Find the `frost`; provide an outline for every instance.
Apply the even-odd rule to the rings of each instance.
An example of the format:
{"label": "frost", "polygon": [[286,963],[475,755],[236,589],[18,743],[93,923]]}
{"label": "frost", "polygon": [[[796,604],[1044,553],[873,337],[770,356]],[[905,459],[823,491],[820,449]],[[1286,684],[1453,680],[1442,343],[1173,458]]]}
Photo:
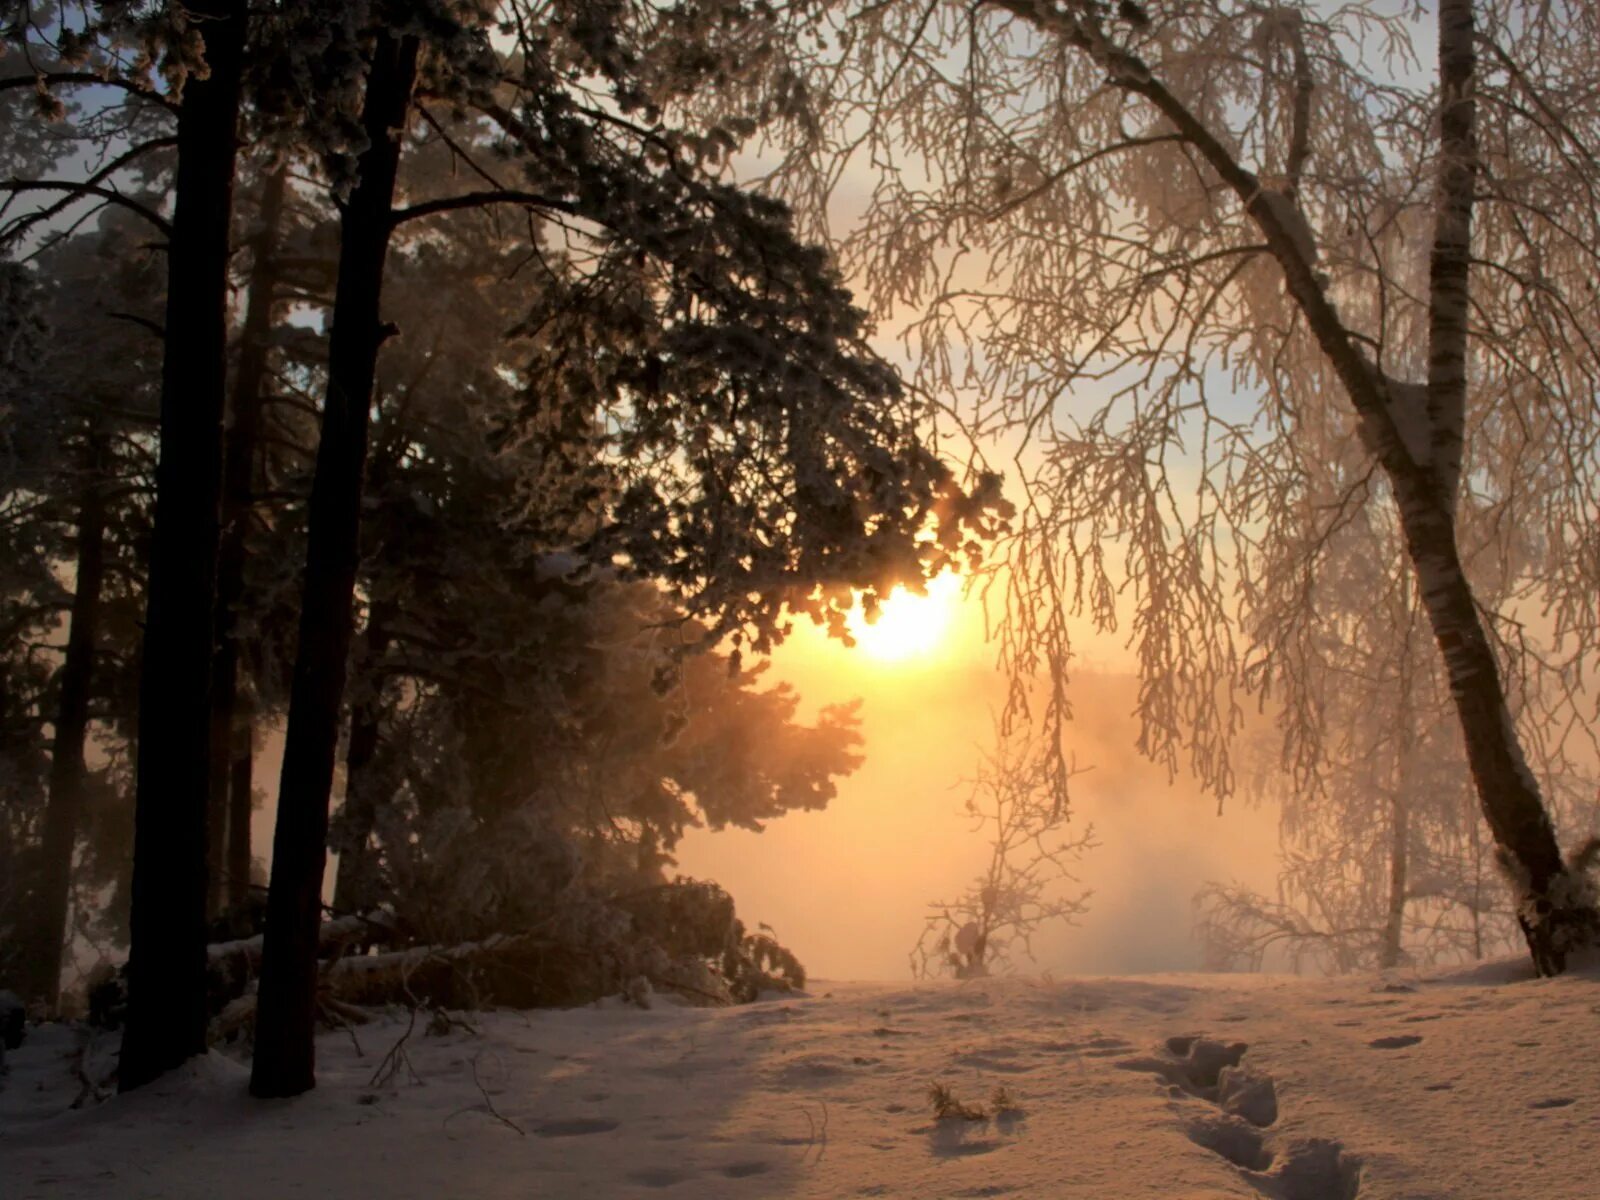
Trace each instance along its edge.
{"label": "frost", "polygon": [[1256,198],[1272,215],[1275,221],[1282,227],[1293,243],[1296,252],[1307,265],[1314,267],[1319,259],[1316,238],[1306,218],[1293,198],[1281,192],[1265,187],[1256,193]]}

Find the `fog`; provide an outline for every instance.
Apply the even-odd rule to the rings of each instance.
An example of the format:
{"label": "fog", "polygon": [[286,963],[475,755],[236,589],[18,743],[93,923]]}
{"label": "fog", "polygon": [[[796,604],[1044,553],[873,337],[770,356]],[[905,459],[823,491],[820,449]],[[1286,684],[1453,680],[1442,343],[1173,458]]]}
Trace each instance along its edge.
{"label": "fog", "polygon": [[[799,956],[815,978],[896,979],[911,975],[909,957],[930,901],[957,895],[982,866],[989,846],[962,807],[981,748],[992,738],[992,713],[1004,701],[1004,682],[970,612],[946,645],[926,655],[887,664],[803,629],[775,658],[776,674],[799,689],[808,712],[823,704],[861,697],[865,760],[825,811],[790,813],[760,832],[695,830],[680,845],[679,868],[688,875],[715,879],[731,892],[747,925],[765,921]],[[1166,771],[1134,753],[1136,680],[1111,664],[1090,662],[1074,671],[1069,749],[1085,772],[1072,780],[1072,834],[1092,824],[1098,845],[1083,856],[1076,875],[1094,897],[1078,925],[1044,931],[1034,942],[1035,964],[1019,959],[1017,969],[1057,973],[1131,973],[1198,969],[1200,961],[1190,905],[1195,891],[1208,880],[1237,880],[1271,893],[1276,876],[1276,808],[1232,798],[1223,810],[1186,777],[1169,783]]]}

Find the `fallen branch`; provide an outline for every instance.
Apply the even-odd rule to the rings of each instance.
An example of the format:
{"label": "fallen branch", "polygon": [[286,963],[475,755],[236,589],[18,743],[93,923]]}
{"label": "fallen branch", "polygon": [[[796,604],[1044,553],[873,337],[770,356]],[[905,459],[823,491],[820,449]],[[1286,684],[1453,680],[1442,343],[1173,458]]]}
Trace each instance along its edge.
{"label": "fallen branch", "polygon": [[[359,942],[382,942],[393,938],[395,933],[392,915],[379,910],[365,915],[350,915],[323,922],[319,932],[319,956],[340,951]],[[258,934],[249,938],[213,943],[207,946],[208,963],[211,970],[232,974],[254,975],[258,973],[262,954],[264,935]]]}

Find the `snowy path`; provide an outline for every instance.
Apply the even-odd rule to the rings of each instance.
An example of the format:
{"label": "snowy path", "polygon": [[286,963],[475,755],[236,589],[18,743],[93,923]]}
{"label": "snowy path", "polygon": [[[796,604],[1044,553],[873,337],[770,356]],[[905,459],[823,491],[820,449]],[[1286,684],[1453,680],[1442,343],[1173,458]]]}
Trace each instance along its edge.
{"label": "snowy path", "polygon": [[[67,1067],[70,1038],[49,1029],[16,1054],[0,1095],[0,1194],[9,1197],[518,1197],[1037,1197],[1316,1200],[1565,1200],[1600,1196],[1600,979],[1503,983],[1413,979],[1410,991],[1384,991],[1376,980],[1319,981],[1192,976],[1043,982],[1019,980],[924,986],[817,984],[813,995],[729,1010],[608,1008],[474,1017],[478,1032],[408,1038],[410,1069],[382,1088],[368,1082],[405,1025],[368,1026],[352,1040],[331,1034],[321,1043],[321,1087],[300,1100],[259,1105],[244,1096],[244,1068],[216,1054],[153,1090],[82,1112],[61,1112],[77,1090]],[[925,1092],[937,1079],[966,1101],[982,1103],[1002,1084],[1023,1110],[985,1123],[933,1119]]]}

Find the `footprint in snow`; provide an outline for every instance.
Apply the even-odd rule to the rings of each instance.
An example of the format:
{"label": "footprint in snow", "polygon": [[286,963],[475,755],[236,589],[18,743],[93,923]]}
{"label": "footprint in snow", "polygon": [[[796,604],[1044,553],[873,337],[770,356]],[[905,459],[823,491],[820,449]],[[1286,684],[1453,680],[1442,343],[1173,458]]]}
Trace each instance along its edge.
{"label": "footprint in snow", "polygon": [[771,1164],[763,1161],[753,1160],[727,1164],[719,1169],[722,1174],[731,1179],[744,1179],[764,1174],[771,1170]]}
{"label": "footprint in snow", "polygon": [[687,1180],[691,1177],[683,1172],[666,1168],[647,1168],[631,1172],[628,1177],[633,1182],[642,1186],[653,1188],[667,1188]]}
{"label": "footprint in snow", "polygon": [[1387,1050],[1400,1049],[1416,1045],[1422,1042],[1423,1038],[1418,1035],[1393,1035],[1376,1038],[1368,1043],[1370,1048]]}
{"label": "footprint in snow", "polygon": [[1167,1039],[1164,1045],[1166,1057],[1126,1059],[1113,1064],[1121,1069],[1153,1072],[1188,1094],[1216,1102],[1216,1090],[1222,1070],[1238,1065],[1247,1049],[1247,1044],[1242,1042],[1227,1044],[1196,1036],[1176,1036]]}
{"label": "footprint in snow", "polygon": [[535,1131],[538,1136],[549,1138],[584,1136],[609,1132],[620,1128],[617,1121],[600,1118],[574,1118],[548,1121],[538,1126]]}
{"label": "footprint in snow", "polygon": [[1254,1129],[1237,1121],[1224,1118],[1208,1117],[1191,1121],[1186,1130],[1187,1136],[1196,1144],[1218,1155],[1239,1168],[1255,1172],[1265,1172],[1271,1165],[1274,1155],[1266,1146],[1264,1137]]}
{"label": "footprint in snow", "polygon": [[1275,1148],[1268,1132],[1278,1119],[1276,1088],[1272,1076],[1243,1066],[1247,1043],[1225,1043],[1188,1035],[1169,1038],[1163,1046],[1165,1057],[1131,1060],[1117,1064],[1127,1069],[1150,1069],[1173,1085],[1174,1096],[1192,1095],[1218,1110],[1189,1120],[1184,1131],[1190,1140],[1227,1162],[1267,1200],[1357,1200],[1360,1190],[1360,1160],[1346,1154],[1340,1142],[1321,1138],[1295,1139]]}

